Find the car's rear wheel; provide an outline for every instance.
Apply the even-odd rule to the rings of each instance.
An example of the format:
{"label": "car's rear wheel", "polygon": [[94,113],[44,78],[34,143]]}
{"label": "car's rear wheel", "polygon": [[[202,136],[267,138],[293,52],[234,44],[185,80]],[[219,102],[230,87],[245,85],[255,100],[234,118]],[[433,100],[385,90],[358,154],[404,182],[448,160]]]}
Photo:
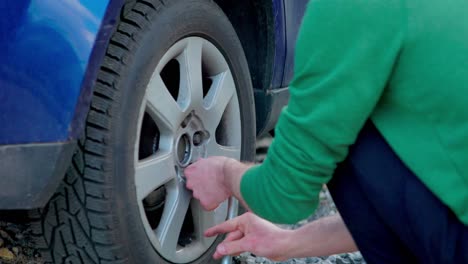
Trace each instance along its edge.
{"label": "car's rear wheel", "polygon": [[198,158],[214,155],[222,155],[245,160],[253,160],[255,136],[253,97],[249,72],[242,48],[233,28],[221,10],[211,1],[200,0],[160,2],[145,0],[125,7],[118,27],[112,38],[96,84],[84,136],[74,157],[73,162],[60,188],[46,207],[40,211],[34,230],[46,262],[61,263],[208,263],[220,238],[204,238],[203,230],[238,213],[235,201],[226,202],[212,212],[205,212],[184,187],[183,168]]}

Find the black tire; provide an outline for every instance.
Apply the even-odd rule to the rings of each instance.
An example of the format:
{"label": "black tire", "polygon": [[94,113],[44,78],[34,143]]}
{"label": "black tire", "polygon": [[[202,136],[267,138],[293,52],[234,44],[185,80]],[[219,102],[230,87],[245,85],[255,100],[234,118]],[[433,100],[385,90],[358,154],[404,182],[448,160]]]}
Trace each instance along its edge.
{"label": "black tire", "polygon": [[[156,65],[165,52],[178,40],[187,36],[198,36],[209,40],[224,54],[235,79],[241,112],[242,136],[242,159],[251,161],[254,157],[255,137],[255,119],[252,87],[248,67],[242,47],[232,26],[223,12],[214,2],[205,0],[175,0],[164,3],[154,0],[139,0],[124,7],[117,29],[112,37],[94,89],[94,94],[86,123],[85,133],[79,143],[71,165],[61,185],[46,207],[35,212],[34,216],[36,221],[32,224],[36,241],[45,262],[51,263],[168,263],[153,248],[144,230],[137,204],[133,174],[133,161],[138,117],[146,86]],[[209,263],[216,243],[205,254],[192,263]]]}

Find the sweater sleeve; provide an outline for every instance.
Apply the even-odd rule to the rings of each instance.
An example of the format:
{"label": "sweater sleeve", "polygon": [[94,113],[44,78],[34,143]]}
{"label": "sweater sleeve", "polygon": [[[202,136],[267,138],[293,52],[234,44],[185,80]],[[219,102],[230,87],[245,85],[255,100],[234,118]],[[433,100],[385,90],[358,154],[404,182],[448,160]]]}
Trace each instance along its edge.
{"label": "sweater sleeve", "polygon": [[294,223],[305,218],[313,213],[318,203],[318,196],[323,184],[329,181],[338,163],[346,157],[349,147],[356,139],[359,132],[375,107],[383,93],[401,49],[405,28],[405,20],[400,1],[388,0],[312,0],[307,9],[298,38],[295,57],[295,75],[290,87],[290,100],[288,106],[283,109],[276,127],[274,139],[263,164],[253,167],[244,174],[241,183],[241,194],[252,211],[264,218],[277,223]]}

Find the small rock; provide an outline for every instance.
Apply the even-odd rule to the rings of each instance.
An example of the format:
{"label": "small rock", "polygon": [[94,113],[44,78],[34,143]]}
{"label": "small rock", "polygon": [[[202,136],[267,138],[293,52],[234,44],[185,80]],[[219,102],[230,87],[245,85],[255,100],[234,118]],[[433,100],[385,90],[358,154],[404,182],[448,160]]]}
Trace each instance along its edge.
{"label": "small rock", "polygon": [[17,233],[15,236],[16,239],[18,240],[22,240],[24,237],[25,236],[21,233]]}
{"label": "small rock", "polygon": [[349,254],[351,261],[352,264],[356,264],[365,263],[365,261],[362,256],[360,252],[354,252],[356,253],[351,253]]}
{"label": "small rock", "polygon": [[2,259],[10,261],[14,259],[15,257],[15,255],[7,248],[0,248],[0,259]]}
{"label": "small rock", "polygon": [[255,264],[255,259],[250,258],[248,259],[247,259],[246,263],[249,264]]}
{"label": "small rock", "polygon": [[16,233],[20,233],[22,232],[22,228],[20,228],[20,226],[16,224],[10,223],[8,223],[6,229],[7,230],[11,233],[18,234]]}
{"label": "small rock", "polygon": [[316,257],[308,257],[304,259],[306,260],[305,261],[307,264],[320,263],[321,259]]}
{"label": "small rock", "polygon": [[333,263],[336,262],[337,256],[336,255],[332,255],[328,257],[327,256],[327,260],[328,260]]}
{"label": "small rock", "polygon": [[17,247],[13,247],[12,250],[15,255],[18,255],[19,251],[19,248]]}
{"label": "small rock", "polygon": [[306,264],[306,262],[304,260],[300,259],[294,259],[294,262],[292,263],[299,264]]}
{"label": "small rock", "polygon": [[0,230],[0,237],[4,238],[5,239],[11,239],[9,235],[6,231],[2,230]]}
{"label": "small rock", "polygon": [[348,264],[352,263],[350,261],[343,258],[337,258],[336,260],[336,264]]}

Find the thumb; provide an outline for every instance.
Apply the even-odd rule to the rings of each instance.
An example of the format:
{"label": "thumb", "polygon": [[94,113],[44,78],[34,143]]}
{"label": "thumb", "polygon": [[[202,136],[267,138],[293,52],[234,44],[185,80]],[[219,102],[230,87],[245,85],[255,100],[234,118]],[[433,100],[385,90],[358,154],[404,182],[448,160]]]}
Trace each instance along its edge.
{"label": "thumb", "polygon": [[217,259],[227,255],[234,256],[238,255],[243,252],[248,251],[245,246],[245,240],[243,239],[239,239],[241,240],[230,241],[219,244],[214,255],[214,258]]}

